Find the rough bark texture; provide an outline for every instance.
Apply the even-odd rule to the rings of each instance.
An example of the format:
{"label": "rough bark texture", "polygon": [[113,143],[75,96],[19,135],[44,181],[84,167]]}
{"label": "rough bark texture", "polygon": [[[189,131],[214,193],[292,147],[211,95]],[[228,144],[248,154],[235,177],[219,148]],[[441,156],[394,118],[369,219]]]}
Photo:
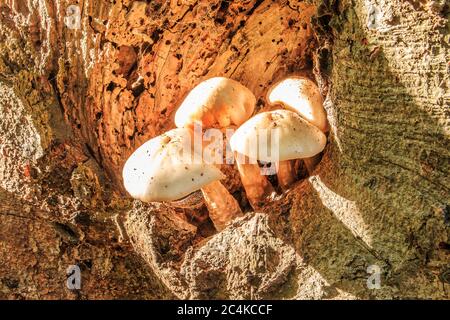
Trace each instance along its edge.
{"label": "rough bark texture", "polygon": [[[361,298],[449,298],[450,153],[449,78],[449,8],[444,1],[357,0],[300,2],[294,1],[128,1],[0,0],[0,298],[237,298],[330,299]],[[121,168],[128,155],[146,140],[173,127],[173,114],[187,92],[203,79],[219,75],[234,78],[250,88],[258,98],[257,110],[267,108],[264,96],[271,83],[290,74],[304,74],[316,80],[324,94],[331,129],[323,159],[312,176],[295,184],[293,188],[257,213],[248,212],[219,234],[214,231],[203,207],[191,210],[156,204],[132,203],[121,187]],[[235,167],[223,168],[228,177],[224,184],[244,208],[248,207]],[[74,292],[65,287],[66,267],[76,264],[82,268],[82,289]],[[381,289],[367,288],[368,266],[377,265],[381,271]],[[81,19],[79,29],[68,22],[70,4],[80,7]]]}

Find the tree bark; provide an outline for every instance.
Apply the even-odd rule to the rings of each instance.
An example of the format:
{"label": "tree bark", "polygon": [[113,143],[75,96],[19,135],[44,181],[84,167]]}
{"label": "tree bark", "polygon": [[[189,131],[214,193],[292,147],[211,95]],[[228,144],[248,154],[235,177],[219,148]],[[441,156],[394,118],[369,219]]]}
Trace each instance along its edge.
{"label": "tree bark", "polygon": [[[283,0],[213,1],[80,1],[77,6],[66,0],[8,1],[0,2],[0,245],[0,298],[89,298],[250,298],[254,299],[449,298],[450,153],[448,7],[444,1],[357,0],[300,2]],[[205,217],[206,207],[189,210],[162,204],[145,204],[129,199],[122,186],[121,170],[125,160],[143,142],[174,127],[173,114],[187,93],[199,82],[212,76],[225,76],[240,81],[257,95],[257,112],[268,108],[264,97],[271,84],[292,73],[312,77],[320,86],[331,128],[325,153],[313,176],[299,181],[276,201],[256,212],[248,212],[218,234]],[[225,187],[248,208],[236,168],[224,165]],[[82,274],[82,290],[71,290],[65,286],[67,267],[78,264]]]}

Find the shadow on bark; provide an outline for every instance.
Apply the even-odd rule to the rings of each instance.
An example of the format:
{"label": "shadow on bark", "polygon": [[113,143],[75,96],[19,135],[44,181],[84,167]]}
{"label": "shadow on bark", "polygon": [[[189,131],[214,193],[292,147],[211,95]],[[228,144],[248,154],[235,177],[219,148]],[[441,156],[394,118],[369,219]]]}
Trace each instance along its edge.
{"label": "shadow on bark", "polygon": [[[328,111],[332,124],[331,142],[324,158],[314,177],[300,186],[288,220],[292,228],[292,240],[299,255],[325,278],[329,284],[360,298],[448,298],[448,285],[442,275],[448,273],[448,248],[449,226],[448,222],[450,190],[449,185],[450,143],[448,133],[448,113],[445,109],[445,96],[432,96],[440,92],[439,87],[430,87],[424,91],[417,79],[441,77],[445,74],[445,61],[438,54],[433,57],[441,70],[428,69],[425,75],[420,72],[424,65],[418,62],[417,69],[401,69],[393,59],[405,56],[405,46],[396,48],[368,45],[371,36],[358,20],[354,9],[348,8],[339,15],[329,17],[329,21],[340,21],[334,46],[332,79]],[[368,290],[366,281],[370,275],[367,271],[369,265],[377,265],[381,272],[381,290]],[[393,34],[388,32],[381,41],[388,43]],[[390,50],[388,55],[382,49]],[[417,40],[416,50],[421,40]]]}

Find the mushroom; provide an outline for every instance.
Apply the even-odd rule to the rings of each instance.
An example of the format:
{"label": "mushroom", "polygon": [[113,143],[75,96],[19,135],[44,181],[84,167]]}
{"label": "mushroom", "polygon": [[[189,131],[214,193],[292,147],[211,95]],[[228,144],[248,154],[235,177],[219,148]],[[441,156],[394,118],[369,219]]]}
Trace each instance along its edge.
{"label": "mushroom", "polygon": [[202,161],[198,162],[194,161],[193,134],[192,130],[187,128],[178,128],[169,131],[148,141],[138,148],[127,160],[123,169],[123,179],[125,188],[133,198],[146,202],[158,202],[178,200],[201,188],[212,221],[218,231],[222,230],[230,220],[230,218],[242,214],[237,202],[218,180],[225,178],[223,174],[215,165],[206,163]]}
{"label": "mushroom", "polygon": [[247,120],[252,114],[254,110],[256,102],[256,98],[250,90],[238,82],[234,80],[223,77],[213,77],[202,82],[190,91],[178,109],[175,115],[175,123],[177,127],[191,127],[196,123],[206,128],[226,128],[232,125],[238,126]]}
{"label": "mushroom", "polygon": [[[262,207],[263,204],[273,198],[275,194],[275,191],[272,185],[266,177],[266,176],[262,174],[261,170],[256,160],[244,155],[243,153],[235,152],[236,164],[241,178],[241,182],[244,188],[248,200],[253,209],[257,210]],[[230,145],[234,136],[233,134],[230,141]]]}
{"label": "mushroom", "polygon": [[[320,152],[324,149],[326,142],[326,138],[325,134],[305,120],[296,113],[288,110],[281,110],[283,109],[261,113],[256,115],[242,125],[231,138],[230,143],[232,150],[238,153],[261,161],[278,163],[279,170],[285,170],[284,165],[279,164],[289,160],[312,157]],[[267,140],[267,147],[270,151],[270,156],[261,150],[261,144],[259,140],[263,138]],[[251,181],[257,181],[255,177],[245,177]],[[261,200],[257,198],[248,200],[252,202],[257,202]],[[294,177],[287,176],[286,178],[293,182]],[[267,139],[269,133],[276,138]],[[250,189],[247,195],[256,193]],[[256,185],[251,185],[252,188],[257,188],[261,186]],[[257,146],[256,153],[253,146]]]}
{"label": "mushroom", "polygon": [[274,85],[268,92],[267,99],[270,104],[280,104],[287,109],[295,112],[325,133],[329,130],[329,127],[325,110],[323,107],[323,100],[318,88],[314,82],[306,78],[297,76],[287,78]]}
{"label": "mushroom", "polygon": [[[218,128],[223,129],[232,126],[239,126],[250,118],[254,110],[256,102],[256,98],[250,90],[238,82],[234,80],[222,77],[214,77],[202,82],[191,91],[180,106],[175,115],[175,124],[179,127],[193,127],[197,125],[207,128]],[[249,199],[260,197],[262,199],[264,195],[272,194],[274,191],[272,186],[265,176],[260,174],[260,170],[257,164],[242,164],[237,160],[237,166],[241,176],[241,180],[246,190],[252,193],[246,193]],[[259,188],[252,188],[248,185],[256,184]],[[245,177],[253,177],[250,180]],[[251,205],[256,209],[256,205]]]}
{"label": "mushroom", "polygon": [[[329,130],[329,126],[326,113],[323,107],[323,100],[321,95],[319,89],[314,82],[304,77],[294,76],[280,81],[271,88],[268,93],[267,98],[270,104],[280,104],[287,109],[296,112],[302,117],[325,133]],[[278,179],[282,188],[286,188],[293,182],[290,178],[295,171],[292,163],[287,162],[285,163],[280,163],[280,167],[278,173]],[[302,159],[309,174],[311,174],[314,168],[320,160],[320,154],[314,157]]]}

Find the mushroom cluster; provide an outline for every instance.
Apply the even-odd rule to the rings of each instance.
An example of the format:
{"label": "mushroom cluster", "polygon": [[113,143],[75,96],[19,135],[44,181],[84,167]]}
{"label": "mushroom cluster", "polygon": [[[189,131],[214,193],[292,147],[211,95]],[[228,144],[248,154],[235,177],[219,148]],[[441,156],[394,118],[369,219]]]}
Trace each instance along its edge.
{"label": "mushroom cluster", "polygon": [[[226,176],[221,172],[221,163],[214,163],[204,160],[202,150],[209,145],[204,140],[200,140],[200,149],[196,144],[196,130],[237,128],[229,141],[247,198],[254,209],[259,209],[265,201],[270,201],[276,193],[274,188],[258,164],[260,162],[271,163],[275,166],[279,184],[282,190],[288,189],[296,179],[295,159],[302,159],[311,173],[326,143],[325,132],[329,129],[320,93],[314,83],[306,78],[294,77],[283,80],[270,89],[267,99],[271,105],[281,105],[281,109],[259,113],[252,117],[256,103],[256,98],[250,90],[235,80],[222,77],[214,77],[200,83],[187,95],[175,114],[175,128],[144,143],[127,160],[123,168],[123,179],[125,188],[133,198],[146,202],[169,202],[179,200],[198,190],[202,193],[211,220],[218,231],[222,230],[234,219],[243,214],[239,204],[220,181]],[[254,149],[254,140],[265,141],[264,148],[260,142]]]}
{"label": "mushroom cluster", "polygon": [[[296,168],[293,159],[302,159],[309,175],[320,160],[320,154],[323,150],[327,140],[325,135],[329,128],[326,114],[319,89],[312,81],[304,77],[294,76],[282,80],[273,86],[269,91],[266,98],[269,104],[282,108],[272,111],[263,112],[256,115],[237,129],[230,142],[233,151],[253,161],[276,162],[278,183],[282,190],[287,190],[296,180]],[[249,165],[242,165],[237,161],[243,185],[250,203],[254,209],[259,209],[263,203],[271,199],[269,194],[274,189],[266,177],[261,175],[257,164]],[[266,144],[271,152],[276,151],[276,155],[267,156],[267,152],[262,152],[258,147],[255,153],[251,145],[251,141],[270,141]],[[269,132],[277,137],[277,145],[272,145],[273,141],[267,136]]]}

